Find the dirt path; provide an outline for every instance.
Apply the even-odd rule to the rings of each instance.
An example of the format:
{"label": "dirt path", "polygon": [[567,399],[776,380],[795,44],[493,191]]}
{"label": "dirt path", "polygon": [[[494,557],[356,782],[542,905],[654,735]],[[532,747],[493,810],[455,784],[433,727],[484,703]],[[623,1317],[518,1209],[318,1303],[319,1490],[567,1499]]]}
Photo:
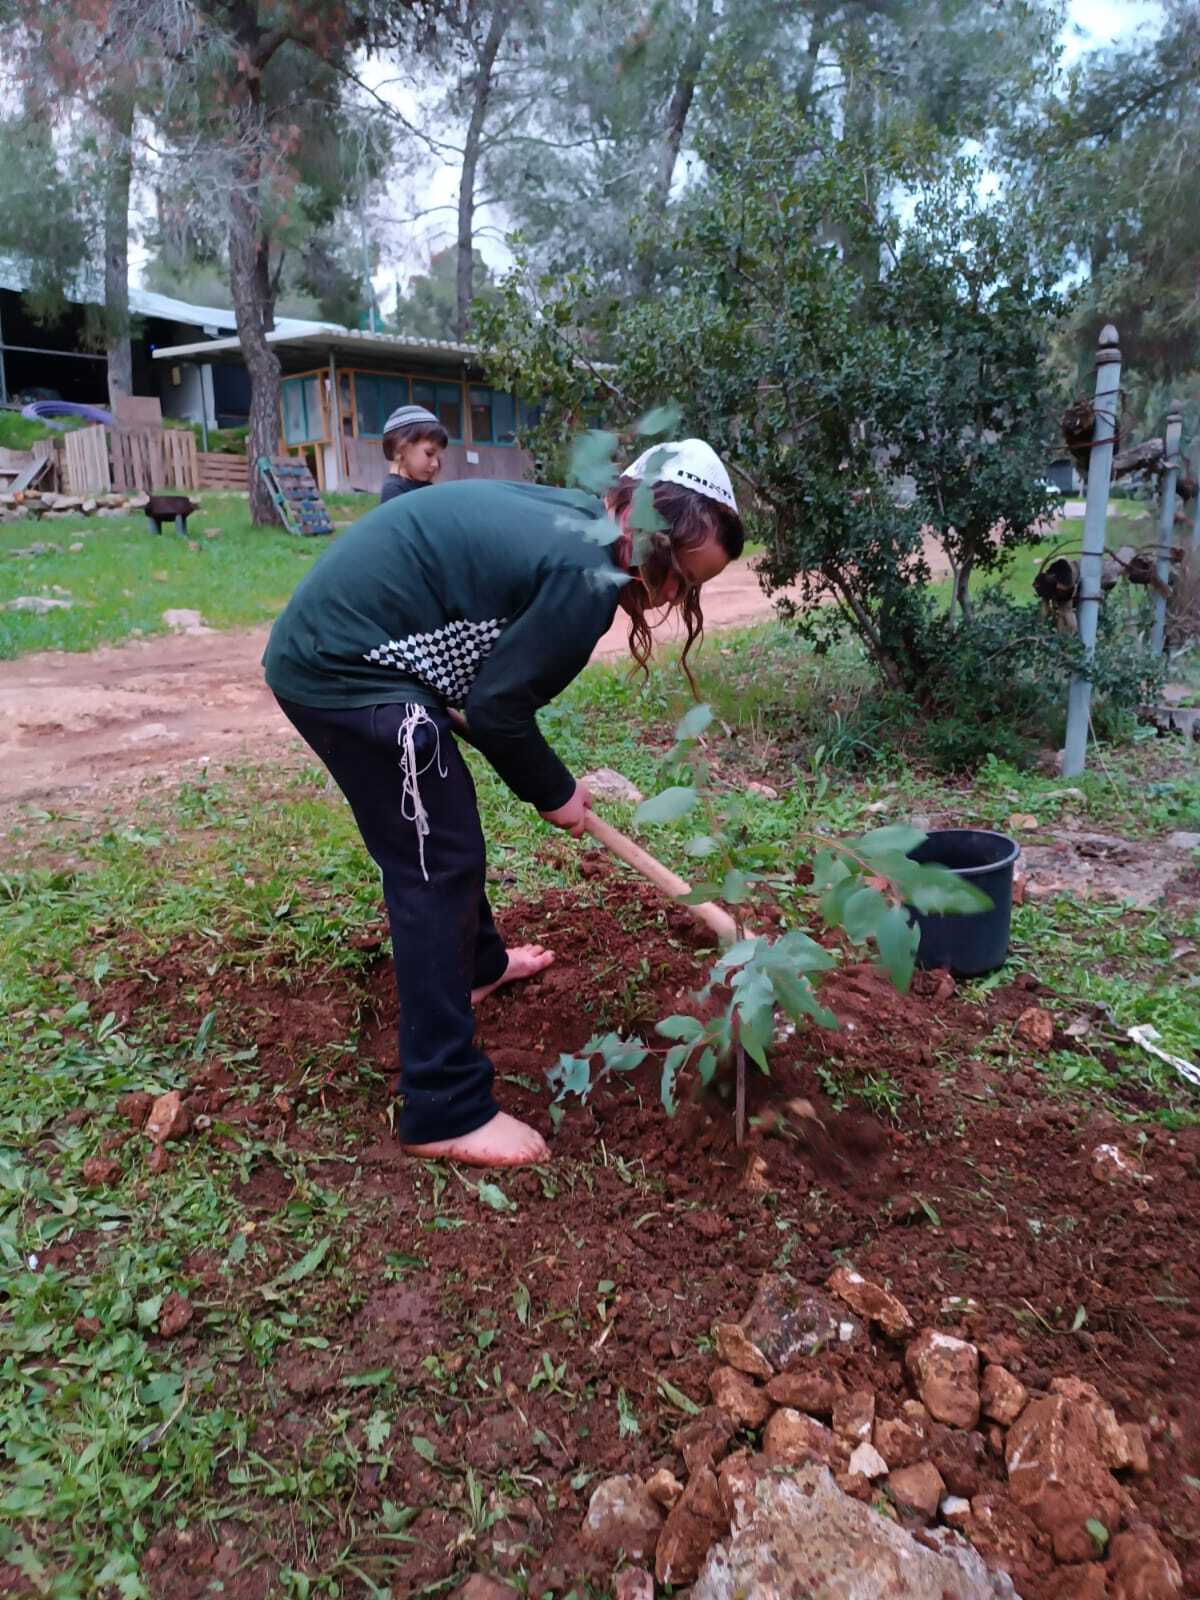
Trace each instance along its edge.
{"label": "dirt path", "polygon": [[[156,777],[180,776],[204,758],[228,759],[281,744],[293,736],[263,682],[259,663],[268,633],[267,627],[194,636],[164,636],[84,653],[47,652],[0,664],[0,809],[25,802],[74,801]],[[773,608],[746,562],[737,562],[705,590],[705,610],[710,629],[744,625],[770,617]],[[619,622],[598,644],[596,656],[619,656],[625,652],[625,632]]]}

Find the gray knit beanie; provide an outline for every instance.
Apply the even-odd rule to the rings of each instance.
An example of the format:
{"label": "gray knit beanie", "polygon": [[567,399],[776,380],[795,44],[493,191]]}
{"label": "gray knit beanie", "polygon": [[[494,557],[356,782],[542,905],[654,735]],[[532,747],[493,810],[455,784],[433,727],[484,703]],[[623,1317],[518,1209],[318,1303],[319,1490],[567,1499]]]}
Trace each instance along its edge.
{"label": "gray knit beanie", "polygon": [[399,407],[391,413],[387,420],[383,431],[385,435],[400,429],[419,424],[437,427],[441,426],[438,417],[424,407],[414,404],[407,404]]}

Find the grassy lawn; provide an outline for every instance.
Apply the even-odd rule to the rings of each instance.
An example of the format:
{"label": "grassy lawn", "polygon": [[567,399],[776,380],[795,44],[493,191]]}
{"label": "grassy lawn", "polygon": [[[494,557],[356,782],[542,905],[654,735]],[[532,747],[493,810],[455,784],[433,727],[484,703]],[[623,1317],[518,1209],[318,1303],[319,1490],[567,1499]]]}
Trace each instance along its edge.
{"label": "grassy lawn", "polygon": [[[267,622],[279,612],[303,572],[326,545],[326,540],[297,538],[279,529],[253,529],[243,495],[204,492],[197,496],[203,508],[189,522],[189,541],[169,531],[158,538],[142,512],[129,517],[24,521],[0,527],[0,660],[43,649],[81,650],[166,631],[161,612],[169,608],[198,609],[210,626],[219,628]],[[41,613],[3,611],[4,602],[23,594],[72,599],[73,607]],[[334,521],[351,522],[370,508],[375,498],[363,495],[326,496]],[[11,552],[39,545],[57,547],[42,554],[15,557]]]}
{"label": "grassy lawn", "polygon": [[[408,1294],[432,1245],[460,1228],[502,1226],[453,1179],[415,1178],[411,1212],[392,1213],[388,1196],[367,1188],[352,1205],[331,1174],[357,1159],[362,1106],[382,1100],[382,1082],[361,1066],[361,1011],[293,1061],[287,1096],[311,1141],[305,1154],[272,1129],[273,1084],[256,1042],[276,1017],[266,997],[364,976],[378,958],[379,887],[341,800],[298,752],[293,762],[233,768],[95,816],[30,810],[8,836],[0,892],[0,1045],[7,1068],[0,1112],[0,1251],[8,1277],[7,1360],[0,1371],[0,1556],[36,1595],[148,1595],[143,1557],[161,1539],[277,1538],[272,1597],[442,1595],[449,1582],[391,1588],[388,1577],[433,1512],[451,1519],[464,1567],[498,1506],[531,1496],[548,1515],[559,1488],[442,1463],[445,1420],[499,1381],[500,1363],[530,1347],[537,1360],[525,1406],[551,1392],[570,1415],[570,1375],[538,1358],[527,1273],[497,1292],[516,1306],[512,1336],[475,1322],[451,1327],[402,1380],[387,1363],[353,1366],[302,1431],[265,1431],[287,1373],[343,1349],[366,1291],[358,1266],[371,1237],[385,1228],[391,1281]],[[803,860],[801,835],[849,833],[923,812],[993,826],[1019,810],[1048,825],[1065,814],[1137,838],[1195,824],[1200,780],[1169,741],[1124,751],[1072,786],[989,763],[972,782],[943,783],[891,756],[852,776],[839,766],[837,669],[808,655],[785,629],[769,627],[727,636],[705,652],[704,692],[730,726],[713,750],[728,799],[748,837]],[[1194,950],[1200,927],[1194,896],[1145,911],[1057,898],[1017,909],[1009,977],[1035,971],[1064,1015],[1097,1000],[1110,1007],[1115,1029],[1150,1020],[1176,1054],[1200,1058]],[[548,732],[575,770],[607,763],[650,791],[682,701],[677,673],[660,668],[644,688],[605,666],[591,668],[546,716]],[[1038,1070],[1063,1103],[1173,1125],[1196,1120],[1200,1102],[1169,1070],[1126,1043],[1048,1054]],[[585,848],[551,831],[476,764],[497,902],[584,890]],[[175,1146],[169,1171],[156,1178],[115,1103],[123,1093],[184,1087],[201,1068],[230,1085],[229,1103],[208,1132]],[[243,590],[220,611],[212,587],[153,590],[223,622],[244,621],[301,566],[295,544],[262,535],[263,565],[248,563],[246,533],[226,576]],[[614,1153],[601,1147],[539,1180],[571,1192],[627,1182],[646,1217],[664,1203],[658,1180],[613,1170]],[[168,1295],[189,1294],[196,1318],[182,1341],[156,1334]],[[281,1204],[267,1217],[253,1205],[251,1178],[268,1167],[282,1174]],[[122,1001],[157,971],[170,985],[122,1021]],[[682,830],[663,828],[651,847],[686,872]],[[411,1505],[400,1494],[400,1450],[427,1478]],[[87,1180],[83,1163],[98,1156],[117,1164],[108,1182]],[[355,1503],[364,1474],[383,1472],[383,1496]],[[658,1417],[642,1414],[643,1431],[672,1427],[669,1388]],[[743,792],[748,777],[775,783],[780,799]],[[586,1440],[575,1439],[581,1485],[588,1481]],[[336,1521],[340,1554],[319,1556]],[[874,1098],[892,1106],[893,1086],[874,1081]],[[234,981],[261,1000],[227,1000]],[[223,559],[222,542],[191,559]]]}

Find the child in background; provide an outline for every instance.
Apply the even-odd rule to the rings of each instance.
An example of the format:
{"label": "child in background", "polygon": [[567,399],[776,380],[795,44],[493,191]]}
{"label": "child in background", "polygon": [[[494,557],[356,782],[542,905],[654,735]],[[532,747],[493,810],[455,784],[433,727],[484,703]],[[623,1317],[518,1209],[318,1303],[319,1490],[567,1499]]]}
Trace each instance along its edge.
{"label": "child in background", "polygon": [[409,404],[399,407],[387,419],[382,439],[383,453],[389,465],[380,496],[381,503],[433,483],[440,472],[443,452],[448,444],[448,434],[435,415],[422,406]]}

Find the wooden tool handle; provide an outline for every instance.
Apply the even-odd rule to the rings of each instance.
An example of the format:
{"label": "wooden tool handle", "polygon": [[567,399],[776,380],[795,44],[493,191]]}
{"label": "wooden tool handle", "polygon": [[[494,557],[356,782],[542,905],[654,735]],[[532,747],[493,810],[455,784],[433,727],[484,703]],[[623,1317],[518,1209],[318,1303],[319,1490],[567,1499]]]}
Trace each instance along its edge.
{"label": "wooden tool handle", "polygon": [[[611,852],[646,878],[664,893],[677,900],[690,892],[689,884],[652,856],[634,841],[589,809],[585,814],[585,830]],[[684,907],[714,932],[721,947],[726,948],[736,942],[738,935],[734,918],[710,901]]]}

